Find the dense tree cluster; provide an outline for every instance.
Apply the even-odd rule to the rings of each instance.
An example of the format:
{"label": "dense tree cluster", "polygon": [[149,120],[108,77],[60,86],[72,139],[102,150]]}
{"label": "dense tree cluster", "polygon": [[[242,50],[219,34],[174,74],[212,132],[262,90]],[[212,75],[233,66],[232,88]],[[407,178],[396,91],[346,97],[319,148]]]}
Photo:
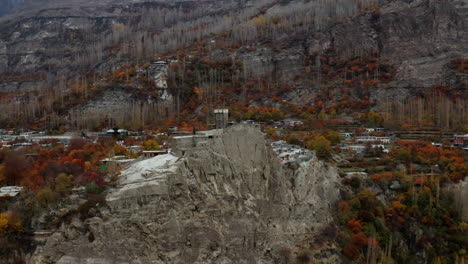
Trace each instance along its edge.
{"label": "dense tree cluster", "polygon": [[[354,194],[338,204],[338,217],[341,224],[343,243],[343,255],[357,263],[421,263],[425,261],[431,263],[463,263],[467,256],[466,251],[467,237],[466,219],[461,218],[460,201],[455,200],[456,196],[450,187],[467,174],[466,163],[461,152],[444,147],[436,147],[428,142],[406,141],[399,141],[399,148],[394,148],[388,155],[383,164],[396,161],[406,165],[407,171],[395,171],[395,165],[389,166],[386,170],[374,174],[367,180],[356,177],[359,183],[355,185],[353,179],[344,181],[353,187]],[[412,169],[418,165],[421,169]],[[356,166],[364,166],[363,163]]]}

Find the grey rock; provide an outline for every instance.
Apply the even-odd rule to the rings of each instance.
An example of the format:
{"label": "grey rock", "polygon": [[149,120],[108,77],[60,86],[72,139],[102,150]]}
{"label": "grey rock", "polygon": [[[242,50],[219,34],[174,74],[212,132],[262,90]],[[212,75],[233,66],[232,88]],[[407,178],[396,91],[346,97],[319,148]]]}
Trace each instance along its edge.
{"label": "grey rock", "polygon": [[[263,134],[255,128],[247,125],[240,125],[229,128],[222,134],[203,146],[190,150],[163,170],[141,181],[132,182],[132,178],[122,174],[121,186],[107,196],[107,205],[102,210],[103,218],[93,217],[85,221],[86,231],[76,238],[58,234],[51,237],[44,246],[38,248],[28,263],[41,263],[45,259],[65,263],[271,263],[277,261],[279,248],[293,247],[297,239],[313,235],[333,221],[332,206],[339,198],[339,177],[334,167],[330,167],[314,158],[308,162],[307,166],[292,170],[283,166],[276,155],[265,141]],[[73,222],[64,229],[79,230],[82,225]]]}
{"label": "grey rock", "polygon": [[401,188],[401,185],[399,181],[392,181],[391,185],[388,187],[393,190],[397,190],[397,189]]}

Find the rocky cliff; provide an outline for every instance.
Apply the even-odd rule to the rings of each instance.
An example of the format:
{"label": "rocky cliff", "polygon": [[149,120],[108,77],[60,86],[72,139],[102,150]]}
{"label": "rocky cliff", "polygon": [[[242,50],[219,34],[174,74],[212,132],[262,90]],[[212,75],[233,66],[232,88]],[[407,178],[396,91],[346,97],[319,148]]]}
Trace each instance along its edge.
{"label": "rocky cliff", "polygon": [[[234,55],[245,61],[246,67],[258,75],[272,72],[289,77],[288,73],[297,74],[299,69],[305,68],[305,57],[314,53],[322,54],[331,44],[343,58],[378,51],[382,57],[392,62],[399,70],[396,80],[391,86],[428,86],[435,83],[440,83],[446,76],[445,68],[451,59],[467,57],[468,26],[468,0],[400,0],[396,1],[382,1],[374,12],[359,12],[347,18],[324,24],[323,28],[316,31],[317,23],[310,22],[310,28],[305,31],[297,30],[272,38],[270,45],[262,46],[252,43],[256,52],[243,53],[242,49]],[[228,18],[234,8],[248,12],[255,12],[251,4],[236,0],[213,1],[161,1],[126,1],[108,0],[97,3],[85,0],[69,1],[41,0],[43,1],[30,1],[0,19],[0,71],[21,73],[53,70],[65,74],[69,71],[94,71],[107,70],[113,66],[105,63],[128,63],[126,56],[133,52],[124,52],[116,58],[110,50],[119,37],[118,32],[127,28],[136,33],[133,37],[142,39],[144,31],[153,31],[157,35],[178,23],[180,27],[196,25],[200,19],[206,19],[210,23],[218,24],[222,22],[208,17],[223,14]],[[304,5],[303,9],[309,9],[310,15],[316,17],[324,4],[311,4],[305,5],[300,1],[264,1],[261,13],[271,17],[278,16],[278,10],[294,10]],[[158,15],[154,10],[161,10],[167,13],[171,12],[172,18],[166,15],[161,22],[151,17]],[[330,13],[328,19],[334,18],[341,10],[349,7],[340,3]],[[178,11],[196,10],[197,14],[181,15]],[[237,25],[233,23],[225,28],[235,30]],[[161,47],[167,41],[161,35]],[[184,45],[191,45],[188,37]],[[212,34],[220,33],[214,29]]]}
{"label": "rocky cliff", "polygon": [[413,1],[392,1],[380,8],[374,13],[361,16],[349,23],[338,25],[332,29],[331,34],[334,39],[336,50],[344,54],[351,54],[353,49],[375,50],[399,67],[395,81],[390,85],[404,87],[428,87],[435,83],[444,83],[446,65],[453,59],[466,57],[468,53],[467,43],[468,39],[467,25],[468,21],[468,1],[449,1],[415,0]]}
{"label": "rocky cliff", "polygon": [[16,6],[24,1],[25,0],[1,0],[0,3],[0,16],[2,16],[4,15]]}
{"label": "rocky cliff", "polygon": [[[278,263],[285,248],[295,248],[301,239],[314,237],[333,222],[332,208],[339,196],[339,177],[336,170],[315,158],[293,169],[281,165],[262,133],[253,127],[239,125],[227,129],[219,136],[179,157],[168,154],[135,163],[121,173],[120,186],[107,195],[106,202],[91,212],[88,219],[80,219],[77,215],[65,223],[34,252],[29,263],[227,263]],[[322,258],[319,263],[337,263],[332,257]]]}

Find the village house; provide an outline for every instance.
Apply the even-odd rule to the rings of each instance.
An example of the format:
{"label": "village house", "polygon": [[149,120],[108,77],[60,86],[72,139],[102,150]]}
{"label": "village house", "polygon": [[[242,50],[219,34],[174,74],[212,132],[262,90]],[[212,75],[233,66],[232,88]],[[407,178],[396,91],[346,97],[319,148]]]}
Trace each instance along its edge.
{"label": "village house", "polygon": [[170,152],[167,149],[165,150],[152,150],[142,151],[142,156],[146,158],[150,158],[161,155],[167,154]]}
{"label": "village house", "polygon": [[274,123],[275,128],[283,128],[294,127],[301,126],[304,124],[303,121],[302,121],[298,119],[289,118],[287,119],[283,119],[285,120],[278,121]]}
{"label": "village house", "polygon": [[379,142],[380,142],[384,144],[388,144],[392,142],[391,141],[390,137],[376,137],[378,143]]}
{"label": "village house", "polygon": [[386,130],[383,128],[365,128],[367,132],[371,133],[374,132],[383,132]]}
{"label": "village house", "polygon": [[111,135],[120,135],[127,136],[129,133],[129,131],[125,129],[110,129],[106,131],[106,134]]}
{"label": "village house", "polygon": [[203,131],[198,131],[193,135],[181,136],[177,136],[172,138],[172,149],[171,153],[175,153],[177,155],[183,155],[187,150],[195,148],[200,147],[206,144],[211,140],[218,137],[223,133],[223,129],[215,129],[211,130]]}
{"label": "village house", "polygon": [[262,125],[258,122],[254,120],[250,120],[250,119],[248,120],[243,120],[239,123],[244,124],[246,124],[258,126]]}
{"label": "village house", "polygon": [[0,190],[0,198],[15,197],[23,190],[23,187],[15,186],[8,186],[4,187],[1,187]]}
{"label": "village house", "polygon": [[282,140],[280,141],[272,142],[271,145],[273,149],[273,151],[277,154],[280,159],[281,163],[285,164],[293,162],[305,162],[311,159],[313,155],[313,152],[309,150],[300,147],[296,145],[288,144],[284,141]]}
{"label": "village house", "polygon": [[214,110],[215,122],[215,128],[218,129],[222,129],[227,127],[228,126],[229,118],[229,110],[227,109],[216,109]]}
{"label": "village house", "polygon": [[355,142],[360,143],[364,143],[379,142],[384,144],[388,144],[392,141],[391,140],[389,137],[385,137],[367,136],[358,136],[356,137],[355,138]]}
{"label": "village house", "polygon": [[364,153],[366,146],[362,145],[348,145],[346,146],[342,146],[341,149],[344,150],[350,151],[356,153],[356,154],[360,154]]}
{"label": "village house", "polygon": [[384,153],[389,153],[390,149],[386,147],[388,146],[381,144],[372,144],[371,147],[372,148],[374,149],[377,148],[381,149]]}
{"label": "village house", "polygon": [[132,162],[136,159],[128,159],[123,155],[119,155],[121,156],[115,156],[111,158],[108,158],[100,160],[101,163],[105,165],[110,164],[108,163],[115,164],[121,166],[123,166],[130,163],[131,162]]}
{"label": "village house", "polygon": [[168,64],[164,61],[159,61],[155,62],[151,65],[154,66],[159,67],[167,65]]}
{"label": "village house", "polygon": [[141,151],[141,146],[139,145],[134,145],[130,146],[127,148],[136,153],[137,153]]}
{"label": "village house", "polygon": [[468,145],[468,134],[463,134],[465,135],[454,135],[454,142],[453,140],[454,145],[465,146],[463,145]]}
{"label": "village house", "polygon": [[340,138],[346,140],[351,140],[354,135],[354,133],[350,132],[341,132],[343,133],[339,133]]}
{"label": "village house", "polygon": [[345,178],[350,179],[354,177],[358,177],[362,179],[366,179],[368,178],[368,174],[366,172],[358,171],[354,171],[352,172],[346,172],[346,174]]}

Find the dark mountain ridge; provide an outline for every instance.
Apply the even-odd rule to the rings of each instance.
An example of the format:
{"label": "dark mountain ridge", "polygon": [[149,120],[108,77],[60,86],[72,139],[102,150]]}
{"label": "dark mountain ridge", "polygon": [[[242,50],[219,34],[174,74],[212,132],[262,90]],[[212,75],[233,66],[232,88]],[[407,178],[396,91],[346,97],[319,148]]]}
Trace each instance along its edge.
{"label": "dark mountain ridge", "polygon": [[24,2],[24,0],[4,0],[0,1],[0,17],[6,14],[12,9],[18,5]]}
{"label": "dark mountain ridge", "polygon": [[[48,113],[62,114],[51,102],[63,99],[72,84],[77,82],[91,89],[108,74],[119,70],[124,65],[143,65],[160,59],[185,60],[185,56],[200,58],[231,58],[243,62],[243,79],[265,78],[271,83],[284,83],[294,88],[283,95],[284,99],[300,105],[313,105],[317,94],[323,93],[325,86],[348,91],[342,94],[360,100],[370,97],[374,108],[376,101],[385,98],[393,102],[399,102],[435,85],[446,85],[465,93],[467,85],[465,70],[457,71],[449,67],[457,60],[466,58],[468,52],[467,1],[435,0],[393,1],[282,1],[266,0],[253,2],[228,0],[222,1],[98,1],[28,1],[0,19],[0,71],[4,75],[0,90],[6,93],[16,93],[15,98],[26,105],[30,105],[31,91],[39,94],[37,105],[45,104]],[[36,108],[33,115],[26,113],[14,113],[35,121],[38,115]],[[169,85],[171,95],[178,96],[182,88]],[[189,89],[187,97],[176,99],[185,105],[193,91]],[[168,102],[173,109],[180,108],[180,103]],[[378,60],[382,67],[373,65]],[[59,92],[43,92],[52,90]]]}

